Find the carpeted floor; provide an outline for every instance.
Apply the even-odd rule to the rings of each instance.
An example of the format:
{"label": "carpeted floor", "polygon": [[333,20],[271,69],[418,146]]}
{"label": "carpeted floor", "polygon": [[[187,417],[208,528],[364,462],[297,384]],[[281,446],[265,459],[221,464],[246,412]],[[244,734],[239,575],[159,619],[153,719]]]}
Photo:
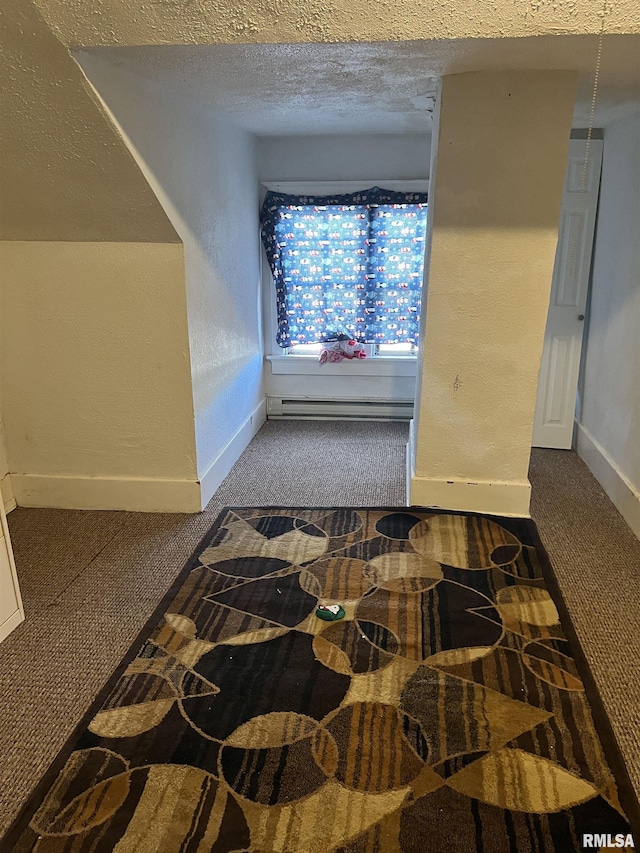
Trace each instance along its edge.
{"label": "carpeted floor", "polygon": [[[8,517],[28,621],[0,645],[0,831],[7,826],[173,581],[177,567],[185,561],[224,505],[403,506],[405,497],[404,447],[407,439],[407,426],[395,424],[269,422],[243,455],[204,513],[194,516],[18,509]],[[532,512],[553,562],[567,604],[637,791],[640,792],[640,634],[637,621],[640,610],[640,545],[576,455],[559,451],[534,451],[531,474],[534,492]]]}

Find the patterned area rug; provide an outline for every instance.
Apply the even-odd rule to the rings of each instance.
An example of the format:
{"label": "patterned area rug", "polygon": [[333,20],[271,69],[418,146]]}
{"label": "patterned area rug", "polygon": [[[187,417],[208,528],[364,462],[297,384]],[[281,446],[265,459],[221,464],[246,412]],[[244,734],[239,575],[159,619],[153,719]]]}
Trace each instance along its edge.
{"label": "patterned area rug", "polygon": [[[44,853],[152,853],[406,853],[480,851],[491,853],[566,853],[605,845],[584,844],[586,834],[627,838],[634,804],[631,788],[562,605],[548,562],[532,522],[418,510],[237,508],[225,510],[24,810],[0,849]],[[341,621],[324,622],[314,614],[318,604],[342,603],[347,614]]]}

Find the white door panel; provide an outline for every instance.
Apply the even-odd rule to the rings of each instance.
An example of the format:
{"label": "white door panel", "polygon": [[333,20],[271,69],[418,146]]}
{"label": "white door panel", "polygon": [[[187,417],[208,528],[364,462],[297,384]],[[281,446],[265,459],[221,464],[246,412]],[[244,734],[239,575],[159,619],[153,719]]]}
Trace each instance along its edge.
{"label": "white door panel", "polygon": [[592,140],[589,149],[589,161],[584,175],[584,160],[587,144],[586,140],[571,140],[561,215],[550,302],[540,374],[532,446],[567,449],[571,447],[584,323],[602,156],[602,140]]}

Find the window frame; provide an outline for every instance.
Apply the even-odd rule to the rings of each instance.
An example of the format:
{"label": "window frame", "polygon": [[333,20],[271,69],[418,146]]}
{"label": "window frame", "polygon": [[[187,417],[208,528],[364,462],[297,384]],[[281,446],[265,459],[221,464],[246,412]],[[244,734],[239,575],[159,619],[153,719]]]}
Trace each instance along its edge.
{"label": "window frame", "polygon": [[[286,364],[290,365],[293,372],[302,372],[305,364],[310,368],[317,363],[317,355],[291,352],[292,346],[284,350],[276,344],[277,318],[276,302],[273,293],[273,280],[263,245],[260,239],[260,258],[262,289],[263,333],[266,360],[270,361],[274,372],[288,372]],[[268,190],[292,195],[334,195],[361,191],[376,186],[400,192],[429,192],[429,179],[387,180],[378,178],[364,181],[262,181],[260,187],[260,205]],[[395,372],[394,363],[403,364],[412,371],[402,375],[415,375],[418,351],[411,353],[379,354],[377,344],[366,345],[368,358],[355,364],[347,360],[337,364],[324,364],[322,370],[326,372],[332,368],[342,368],[340,372],[362,373],[361,367],[368,361],[377,363],[382,375],[388,375],[389,371]],[[298,362],[298,369],[293,369],[294,362]]]}

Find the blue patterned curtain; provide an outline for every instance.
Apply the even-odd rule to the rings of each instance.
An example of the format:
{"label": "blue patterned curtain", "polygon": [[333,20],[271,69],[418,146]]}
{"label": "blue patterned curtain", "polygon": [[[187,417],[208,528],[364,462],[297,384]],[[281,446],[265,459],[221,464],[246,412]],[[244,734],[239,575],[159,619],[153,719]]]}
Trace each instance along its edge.
{"label": "blue patterned curtain", "polygon": [[277,343],[281,347],[327,341],[344,334],[362,343],[394,344],[418,342],[427,208],[427,193],[400,193],[375,187],[365,191],[335,196],[296,196],[268,192],[261,211],[261,234],[275,284],[278,320]]}

